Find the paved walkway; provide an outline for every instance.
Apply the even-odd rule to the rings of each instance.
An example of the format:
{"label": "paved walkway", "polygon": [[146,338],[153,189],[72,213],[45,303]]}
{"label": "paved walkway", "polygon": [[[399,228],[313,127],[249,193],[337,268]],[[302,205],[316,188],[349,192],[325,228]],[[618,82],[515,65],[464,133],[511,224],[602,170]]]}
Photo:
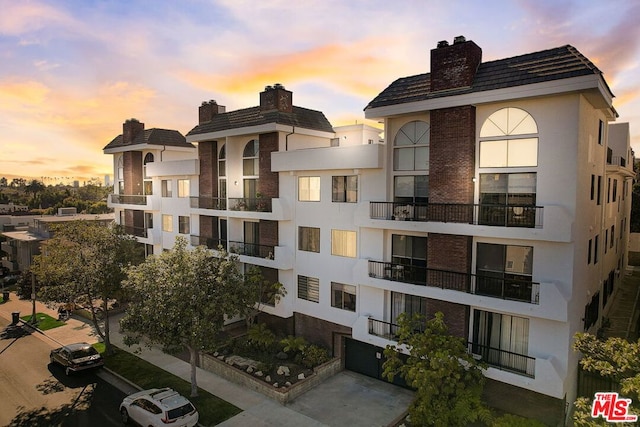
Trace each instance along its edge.
{"label": "paved walkway", "polygon": [[627,339],[631,341],[635,341],[639,339],[640,293],[640,267],[634,267],[630,266],[627,270],[616,292],[613,297],[611,308],[608,313],[609,325],[603,329],[603,334],[605,338],[616,337]]}
{"label": "paved walkway", "polygon": [[[280,426],[286,427],[323,426],[338,426],[363,427],[386,426],[402,414],[407,408],[413,397],[413,392],[348,371],[341,372],[286,405],[282,405],[260,394],[230,382],[210,372],[198,368],[197,375],[198,386],[240,408],[244,412],[218,425],[226,427],[238,427],[250,425],[257,427]],[[65,326],[52,329],[43,334],[35,334],[55,347],[64,344],[83,341],[94,343],[98,341],[98,337],[90,323],[72,316]],[[143,348],[141,353],[135,353],[140,357],[190,382],[190,367],[188,363],[164,353],[157,348]],[[32,313],[32,301],[19,300],[12,292],[9,302],[0,304],[0,316],[12,320],[12,312],[20,312],[21,317]],[[122,336],[119,332],[118,320],[120,316],[114,316],[110,321],[111,333],[110,337],[113,344],[127,351],[134,352],[135,348],[124,345]],[[36,302],[36,311],[57,317],[57,310]],[[129,389],[122,383],[123,391],[130,393]]]}

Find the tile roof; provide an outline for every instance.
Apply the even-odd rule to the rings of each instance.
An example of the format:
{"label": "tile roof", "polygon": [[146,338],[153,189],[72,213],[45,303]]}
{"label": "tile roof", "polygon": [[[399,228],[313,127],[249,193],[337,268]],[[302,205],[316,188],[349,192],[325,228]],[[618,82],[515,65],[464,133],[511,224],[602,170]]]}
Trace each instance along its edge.
{"label": "tile roof", "polygon": [[321,131],[328,132],[334,132],[333,127],[323,113],[319,111],[293,106],[292,113],[281,112],[277,110],[261,111],[260,107],[254,107],[237,110],[224,113],[216,114],[210,122],[199,124],[186,134],[187,136],[252,126],[274,123]]}
{"label": "tile roof", "polygon": [[430,74],[426,73],[397,79],[372,100],[365,108],[366,109],[412,102],[447,96],[499,89],[594,74],[601,75],[601,71],[575,48],[570,45],[560,47],[480,64],[471,87],[456,89],[448,91],[430,92]]}
{"label": "tile roof", "polygon": [[[186,142],[185,138],[179,131],[163,129],[153,128],[151,129],[147,129],[137,135],[131,143],[126,145],[132,145],[143,144],[165,146],[178,146],[195,148],[192,144]],[[102,149],[109,149],[124,146],[123,139],[123,135],[121,133]]]}

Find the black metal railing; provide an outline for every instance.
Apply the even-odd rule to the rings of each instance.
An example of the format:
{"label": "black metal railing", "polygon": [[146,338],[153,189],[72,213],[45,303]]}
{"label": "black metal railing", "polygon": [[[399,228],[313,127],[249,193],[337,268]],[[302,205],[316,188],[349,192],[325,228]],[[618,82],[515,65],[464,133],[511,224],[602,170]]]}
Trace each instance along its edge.
{"label": "black metal railing", "polygon": [[191,208],[209,209],[218,210],[226,210],[227,203],[225,198],[203,197],[190,197],[190,204]]}
{"label": "black metal railing", "polygon": [[539,296],[540,284],[524,279],[519,279],[508,274],[501,278],[465,273],[380,261],[368,260],[368,272],[370,277],[423,286],[429,286],[479,295],[483,295],[508,300],[513,300],[535,304],[539,304]]}
{"label": "black metal railing", "polygon": [[274,246],[270,245],[263,245],[259,244],[242,242],[234,241],[229,241],[229,252],[238,254],[243,255],[262,258],[267,259],[274,259]]}
{"label": "black metal railing", "polygon": [[271,212],[272,208],[272,199],[268,198],[261,197],[259,198],[229,198],[229,210],[241,211],[264,212]]}
{"label": "black metal railing", "polygon": [[116,204],[121,204],[142,205],[146,205],[147,201],[147,195],[133,195],[115,194],[111,194],[110,199],[111,203]]}
{"label": "black metal railing", "polygon": [[497,205],[475,204],[411,203],[399,202],[370,202],[370,218],[375,219],[416,221],[427,222],[448,222],[509,227],[542,228],[543,207],[528,205]]}
{"label": "black metal railing", "polygon": [[147,228],[142,227],[130,226],[125,225],[124,227],[124,231],[126,234],[133,235],[133,236],[147,238],[148,236],[148,232]]}
{"label": "black metal railing", "polygon": [[217,250],[220,245],[227,251],[227,242],[226,240],[210,238],[209,237],[194,235],[190,235],[190,242],[192,246],[205,246],[210,249]]}
{"label": "black metal railing", "polygon": [[620,166],[622,167],[626,167],[626,158],[621,156],[614,156],[609,164]]}
{"label": "black metal railing", "polygon": [[525,355],[499,349],[476,343],[468,342],[468,351],[489,365],[497,368],[501,370],[513,372],[534,378],[535,372],[535,358]]}
{"label": "black metal railing", "polygon": [[395,340],[399,329],[399,325],[392,323],[374,319],[370,318],[369,317],[368,322],[369,334],[381,337],[387,339],[391,340]]}

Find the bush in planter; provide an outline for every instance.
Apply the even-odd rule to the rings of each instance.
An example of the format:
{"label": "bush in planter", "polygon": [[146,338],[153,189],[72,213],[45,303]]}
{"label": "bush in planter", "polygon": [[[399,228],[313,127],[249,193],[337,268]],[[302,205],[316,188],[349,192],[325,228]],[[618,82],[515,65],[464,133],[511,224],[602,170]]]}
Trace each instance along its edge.
{"label": "bush in planter", "polygon": [[330,360],[329,352],[324,348],[320,346],[314,344],[305,346],[303,350],[296,356],[296,362],[307,368],[312,368],[320,365]]}
{"label": "bush in planter", "polygon": [[247,330],[247,341],[259,351],[268,351],[272,350],[276,341],[275,334],[268,328],[266,324],[262,323],[254,325]]}
{"label": "bush in planter", "polygon": [[303,351],[307,344],[306,340],[302,337],[297,337],[290,335],[280,341],[280,342],[283,347],[283,351],[288,354],[292,355],[293,354],[297,354]]}

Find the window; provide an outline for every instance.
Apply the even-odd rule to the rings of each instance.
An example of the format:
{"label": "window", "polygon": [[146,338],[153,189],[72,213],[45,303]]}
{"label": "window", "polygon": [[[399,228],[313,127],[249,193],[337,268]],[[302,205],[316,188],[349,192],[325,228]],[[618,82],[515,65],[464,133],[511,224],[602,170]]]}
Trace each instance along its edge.
{"label": "window", "polygon": [[427,298],[395,292],[391,292],[391,315],[392,323],[397,323],[397,319],[400,314],[404,313],[410,318],[416,315],[420,315],[426,319],[427,315]]}
{"label": "window", "polygon": [[477,243],[476,270],[476,293],[507,299],[529,302],[535,301],[537,297],[532,291],[532,279],[533,247],[527,246],[501,245],[497,244]]}
{"label": "window", "polygon": [[172,197],[172,181],[170,180],[162,180],[161,183],[161,187],[162,197]]}
{"label": "window", "polygon": [[334,176],[332,179],[332,202],[348,202],[353,203],[357,202],[357,192],[358,178],[355,174],[354,176]]}
{"label": "window", "polygon": [[147,173],[146,167],[147,163],[151,163],[154,162],[154,155],[151,153],[147,153],[143,161],[143,167],[144,171],[143,174],[144,178],[148,178],[149,177]]}
{"label": "window", "polygon": [[152,153],[147,153],[143,161],[143,190],[145,195],[152,195],[152,182],[149,178],[147,171],[147,163],[151,163],[154,161],[154,157]]}
{"label": "window", "polygon": [[395,272],[392,268],[392,274],[397,277],[391,277],[396,280],[409,283],[426,284],[427,250],[427,237],[420,236],[398,235],[394,234],[392,237],[392,262],[395,266]]}
{"label": "window", "polygon": [[604,126],[604,122],[601,120],[599,120],[598,139],[598,144],[603,146],[605,129]]}
{"label": "window", "polygon": [[591,264],[592,256],[592,239],[589,239],[588,244],[588,264]]}
{"label": "window", "polygon": [[610,237],[611,235],[610,244],[610,248],[613,248],[615,240],[615,225],[612,225],[611,228]]}
{"label": "window", "polygon": [[429,175],[422,175],[418,176],[394,176],[394,201],[402,203],[427,203],[429,190],[428,185]]}
{"label": "window", "polygon": [[605,236],[604,247],[604,251],[605,255],[607,253],[608,245],[608,235],[609,229],[605,230]]}
{"label": "window", "polygon": [[154,228],[153,227],[153,214],[148,212],[145,212],[145,228],[150,229]]}
{"label": "window", "polygon": [[342,283],[331,282],[331,287],[332,299],[331,303],[332,307],[340,308],[341,309],[351,311],[356,311],[356,287],[351,285],[341,284]]}
{"label": "window", "polygon": [[602,197],[601,199],[602,193],[602,176],[598,176],[597,179],[597,205],[600,205],[601,203]]}
{"label": "window", "polygon": [[396,135],[394,142],[394,171],[414,171],[418,170],[429,171],[429,154],[430,132],[430,126],[427,122],[421,121],[412,121],[402,126]]}
{"label": "window", "polygon": [[177,185],[178,197],[182,198],[187,197],[189,197],[190,189],[190,180],[188,179],[178,179],[177,181]]}
{"label": "window", "polygon": [[515,173],[511,174],[499,173],[490,173],[488,174],[480,174],[480,204],[481,224],[490,225],[534,227],[536,212],[535,206],[536,200],[536,173]]}
{"label": "window", "polygon": [[598,263],[599,249],[599,235],[597,235],[595,236],[594,245],[594,253],[593,257],[594,261],[594,265]]}
{"label": "window", "polygon": [[260,256],[260,248],[259,244],[260,240],[259,238],[260,234],[259,228],[260,224],[259,222],[246,221],[243,223],[244,233],[243,250],[244,250],[243,254],[250,256]]}
{"label": "window", "polygon": [[298,201],[320,201],[320,177],[304,176],[306,177],[298,177]]}
{"label": "window", "polygon": [[591,184],[590,199],[593,200],[594,200],[595,196],[595,175],[592,174],[591,177]]}
{"label": "window", "polygon": [[304,251],[316,252],[320,252],[320,229],[312,227],[298,227],[299,235],[299,242],[298,249]]}
{"label": "window", "polygon": [[538,131],[535,121],[531,115],[522,109],[509,107],[498,110],[489,116],[482,126],[480,133],[480,167],[512,167],[537,166]]}
{"label": "window", "polygon": [[611,178],[608,178],[607,187],[607,203],[609,203],[611,198]]}
{"label": "window", "polygon": [[173,232],[173,216],[164,214],[162,216],[162,230],[166,232]]}
{"label": "window", "polygon": [[613,181],[612,198],[613,202],[616,202],[617,200],[617,179],[614,179]]}
{"label": "window", "polygon": [[355,231],[338,230],[332,229],[331,234],[331,251],[332,255],[342,256],[356,258],[357,236]]}
{"label": "window", "polygon": [[584,330],[586,331],[593,325],[597,322],[599,315],[599,307],[600,303],[599,292],[596,292],[593,296],[589,304],[585,305],[584,322]]}
{"label": "window", "polygon": [[474,310],[473,345],[472,353],[482,355],[482,360],[491,365],[512,370],[518,372],[533,375],[534,361],[528,358],[529,319],[479,310]]}
{"label": "window", "polygon": [[220,149],[218,159],[218,176],[221,177],[226,176],[226,145],[223,145]]}
{"label": "window", "polygon": [[304,299],[312,302],[319,303],[319,282],[318,278],[316,278],[298,275],[298,298]]}
{"label": "window", "polygon": [[243,153],[243,176],[259,176],[259,145],[258,140],[255,139],[248,142],[245,147]]}
{"label": "window", "polygon": [[179,216],[178,218],[179,220],[179,224],[178,222],[179,228],[179,233],[182,234],[189,234],[190,232],[190,217],[186,216]]}

